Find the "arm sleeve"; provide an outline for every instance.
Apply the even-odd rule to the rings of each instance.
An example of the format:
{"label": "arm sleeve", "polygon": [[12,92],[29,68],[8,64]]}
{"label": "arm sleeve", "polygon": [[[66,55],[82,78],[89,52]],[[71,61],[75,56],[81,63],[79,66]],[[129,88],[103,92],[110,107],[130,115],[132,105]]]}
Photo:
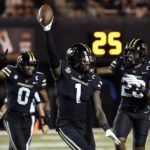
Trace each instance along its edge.
{"label": "arm sleeve", "polygon": [[54,69],[58,67],[59,67],[60,64],[57,56],[55,51],[55,47],[52,37],[51,29],[50,31],[45,31],[46,41],[46,46],[49,59],[49,63],[51,68]]}
{"label": "arm sleeve", "polygon": [[47,85],[47,82],[44,74],[40,72],[38,74],[39,80],[38,84],[36,88],[37,92],[38,91],[45,89]]}

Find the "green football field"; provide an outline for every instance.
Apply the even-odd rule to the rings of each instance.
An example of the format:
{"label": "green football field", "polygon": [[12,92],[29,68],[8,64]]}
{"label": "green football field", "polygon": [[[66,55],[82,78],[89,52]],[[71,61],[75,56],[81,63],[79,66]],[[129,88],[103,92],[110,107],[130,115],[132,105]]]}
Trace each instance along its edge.
{"label": "green football field", "polygon": [[[54,130],[51,130],[48,135],[42,135],[41,132],[37,134],[34,134],[32,140],[30,147],[30,150],[64,150],[69,150],[69,148],[67,146],[60,138]],[[94,129],[94,135],[96,143],[96,150],[114,150],[114,145],[112,140],[104,136],[104,130]],[[0,131],[0,150],[8,150],[8,135],[7,137],[6,132]],[[127,150],[131,150],[132,146],[132,132],[131,132],[128,138],[127,143]],[[146,150],[150,150],[150,138],[148,138],[146,148]]]}

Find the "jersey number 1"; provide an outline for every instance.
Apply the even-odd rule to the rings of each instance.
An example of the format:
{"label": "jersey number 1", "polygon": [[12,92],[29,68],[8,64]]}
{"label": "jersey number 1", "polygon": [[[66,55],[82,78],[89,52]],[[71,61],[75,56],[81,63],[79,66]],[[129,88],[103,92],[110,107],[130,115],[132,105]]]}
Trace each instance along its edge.
{"label": "jersey number 1", "polygon": [[76,103],[81,103],[80,96],[81,98],[81,84],[77,83],[76,85],[75,83],[75,88],[77,89],[76,96]]}

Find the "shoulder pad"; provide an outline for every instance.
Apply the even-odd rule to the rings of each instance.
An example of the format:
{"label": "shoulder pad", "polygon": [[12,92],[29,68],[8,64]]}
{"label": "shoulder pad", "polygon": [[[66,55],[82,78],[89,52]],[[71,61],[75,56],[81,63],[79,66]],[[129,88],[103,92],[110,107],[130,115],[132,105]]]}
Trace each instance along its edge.
{"label": "shoulder pad", "polygon": [[92,79],[102,80],[101,79],[101,77],[95,73],[91,73]]}
{"label": "shoulder pad", "polygon": [[103,84],[102,81],[101,77],[98,75],[94,73],[92,73],[91,76],[92,80],[96,83],[101,83],[101,86]]}
{"label": "shoulder pad", "polygon": [[35,82],[38,82],[38,90],[40,90],[46,88],[47,84],[46,77],[45,79],[45,74],[40,72],[37,72],[34,74]]}
{"label": "shoulder pad", "polygon": [[62,60],[61,59],[60,65],[61,63],[61,68],[63,73],[68,72],[70,72],[72,70],[72,66],[69,65],[66,61]]}
{"label": "shoulder pad", "polygon": [[37,72],[33,75],[36,77],[37,75],[39,79],[41,79],[45,78],[45,74],[41,72]]}

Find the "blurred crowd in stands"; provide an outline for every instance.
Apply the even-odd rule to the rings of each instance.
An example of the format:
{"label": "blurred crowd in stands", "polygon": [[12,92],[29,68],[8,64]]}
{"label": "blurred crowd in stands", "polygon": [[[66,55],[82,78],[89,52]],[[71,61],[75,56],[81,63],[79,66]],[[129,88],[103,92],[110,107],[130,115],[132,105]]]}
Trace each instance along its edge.
{"label": "blurred crowd in stands", "polygon": [[36,16],[38,10],[41,5],[46,2],[47,3],[51,4],[55,10],[55,15],[63,17],[73,18],[92,17],[114,16],[134,16],[138,18],[144,17],[146,16],[150,16],[150,0],[0,0],[0,16],[3,17],[29,17]]}

